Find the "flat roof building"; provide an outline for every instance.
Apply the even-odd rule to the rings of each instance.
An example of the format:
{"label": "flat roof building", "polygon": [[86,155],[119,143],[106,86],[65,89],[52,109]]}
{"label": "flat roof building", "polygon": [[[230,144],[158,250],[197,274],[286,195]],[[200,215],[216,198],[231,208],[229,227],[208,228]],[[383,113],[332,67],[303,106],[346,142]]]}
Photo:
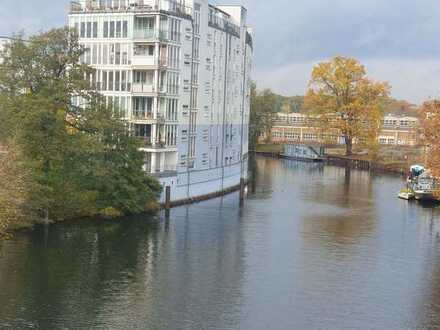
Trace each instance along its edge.
{"label": "flat roof building", "polygon": [[247,10],[241,6],[213,6],[206,0],[85,0],[70,3],[69,25],[78,32],[80,42],[87,50],[81,61],[92,66],[95,70],[91,78],[110,105],[114,105],[129,124],[132,134],[141,141],[145,157],[144,169],[158,177],[163,185],[171,187],[171,200],[182,200],[221,191],[239,184],[241,178],[247,176],[247,163],[250,96],[250,76],[252,60],[252,37],[247,26]]}

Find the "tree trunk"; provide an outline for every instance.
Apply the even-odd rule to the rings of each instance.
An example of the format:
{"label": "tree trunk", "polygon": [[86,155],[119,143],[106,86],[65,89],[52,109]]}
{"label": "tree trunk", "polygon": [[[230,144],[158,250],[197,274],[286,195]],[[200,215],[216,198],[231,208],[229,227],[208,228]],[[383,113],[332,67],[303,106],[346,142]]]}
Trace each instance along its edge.
{"label": "tree trunk", "polygon": [[352,154],[353,142],[353,138],[346,136],[345,135],[346,152],[346,156],[351,156]]}

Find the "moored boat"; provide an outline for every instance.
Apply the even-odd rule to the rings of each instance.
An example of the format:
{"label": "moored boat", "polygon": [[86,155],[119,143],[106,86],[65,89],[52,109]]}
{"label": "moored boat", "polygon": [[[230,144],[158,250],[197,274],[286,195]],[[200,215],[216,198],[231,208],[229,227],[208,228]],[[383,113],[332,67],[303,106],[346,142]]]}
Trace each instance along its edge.
{"label": "moored boat", "polygon": [[408,189],[403,189],[399,192],[398,197],[398,198],[406,200],[411,200],[415,198],[415,193]]}

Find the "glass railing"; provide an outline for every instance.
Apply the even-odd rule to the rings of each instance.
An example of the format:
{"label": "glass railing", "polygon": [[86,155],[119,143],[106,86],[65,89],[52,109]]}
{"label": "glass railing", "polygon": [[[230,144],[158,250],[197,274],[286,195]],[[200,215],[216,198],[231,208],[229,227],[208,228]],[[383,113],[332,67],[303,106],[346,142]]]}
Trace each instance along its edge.
{"label": "glass railing", "polygon": [[132,0],[120,1],[117,3],[100,1],[84,0],[78,0],[70,2],[70,13],[93,12],[134,12],[159,11],[165,11],[175,15],[186,16],[192,16],[192,8],[173,0],[161,0],[150,4],[146,3],[142,0]]}
{"label": "glass railing", "polygon": [[154,40],[156,37],[155,30],[151,29],[146,29],[144,30],[134,30],[134,38],[137,39],[142,39],[147,41],[152,40]]}

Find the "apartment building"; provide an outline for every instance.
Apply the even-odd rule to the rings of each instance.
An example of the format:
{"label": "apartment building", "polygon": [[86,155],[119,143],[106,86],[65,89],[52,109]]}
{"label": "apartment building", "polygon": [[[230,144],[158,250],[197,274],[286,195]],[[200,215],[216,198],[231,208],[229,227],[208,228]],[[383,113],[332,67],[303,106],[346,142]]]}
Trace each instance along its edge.
{"label": "apartment building", "polygon": [[[278,143],[294,142],[307,143],[320,143],[322,142],[334,144],[343,144],[344,140],[339,131],[335,129],[330,129],[322,126],[317,119],[304,114],[296,113],[284,114],[286,113],[278,113],[273,127],[271,131],[271,138],[273,142]],[[384,117],[382,121],[381,128],[378,138],[378,142],[383,145],[391,145],[414,146],[419,143],[419,121],[417,117],[399,116],[389,114]],[[263,135],[261,139],[266,139]]]}
{"label": "apartment building", "polygon": [[0,63],[1,65],[3,61],[3,57],[2,55],[4,51],[5,45],[9,43],[12,39],[7,37],[4,37],[0,36]]}
{"label": "apartment building", "polygon": [[69,25],[77,31],[81,42],[87,50],[81,60],[96,69],[89,79],[105,97],[107,101],[129,124],[131,133],[141,141],[145,157],[144,169],[158,177],[164,187],[171,187],[171,200],[182,200],[221,191],[239,184],[241,178],[247,178],[248,131],[250,99],[250,75],[252,60],[252,37],[247,25],[247,10],[241,6],[214,6],[203,0],[85,0],[71,3]]}

